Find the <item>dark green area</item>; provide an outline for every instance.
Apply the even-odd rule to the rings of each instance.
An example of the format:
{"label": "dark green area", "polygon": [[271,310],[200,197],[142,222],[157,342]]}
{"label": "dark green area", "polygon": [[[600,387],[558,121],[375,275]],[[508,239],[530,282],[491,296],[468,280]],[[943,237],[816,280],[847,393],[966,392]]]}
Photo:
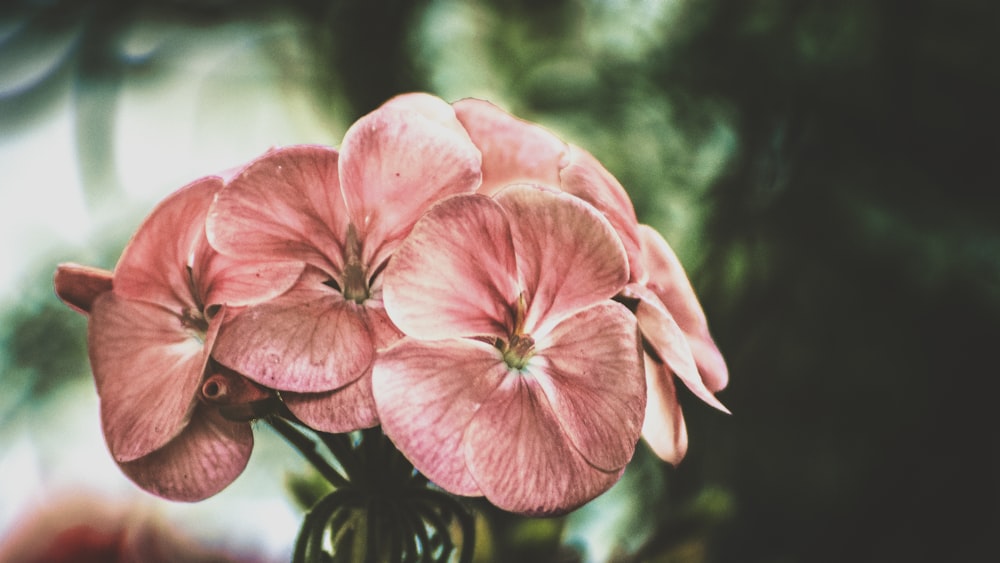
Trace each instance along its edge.
{"label": "dark green area", "polygon": [[[773,562],[975,562],[993,560],[998,527],[997,446],[990,381],[997,377],[996,350],[1000,335],[1000,176],[997,172],[998,124],[990,110],[1000,99],[1000,3],[968,0],[864,1],[775,0],[682,2],[673,19],[647,33],[620,28],[641,2],[617,2],[614,8],[561,0],[503,2],[472,2],[485,23],[473,40],[488,57],[480,62],[514,113],[550,125],[596,154],[629,188],[641,219],[662,229],[683,257],[731,370],[731,387],[720,395],[735,415],[723,416],[684,394],[691,444],[688,458],[676,469],[654,464],[654,475],[621,494],[656,525],[644,535],[637,559],[658,561]],[[96,201],[116,189],[109,107],[143,61],[123,60],[110,48],[115,38],[142,16],[207,27],[232,18],[264,18],[279,9],[296,13],[326,72],[315,95],[334,92],[349,102],[348,120],[371,110],[393,94],[418,88],[461,97],[461,85],[443,85],[432,77],[457,59],[436,29],[457,3],[390,0],[292,1],[279,8],[265,1],[80,2],[19,2],[0,10],[2,21],[26,21],[28,25],[0,40],[0,60],[9,62],[78,23],[83,31],[53,71],[22,90],[0,92],[0,131],[29,127],[48,110],[68,74],[77,101],[79,148],[89,195]],[[45,264],[25,300],[3,311],[3,388],[43,396],[83,358],[83,324],[45,292],[52,266]],[[531,523],[486,509],[501,553],[525,561],[573,560],[572,550],[556,545],[563,521],[544,521],[530,534]],[[609,35],[637,38],[636,43],[588,40]],[[469,76],[469,91],[485,86]]]}

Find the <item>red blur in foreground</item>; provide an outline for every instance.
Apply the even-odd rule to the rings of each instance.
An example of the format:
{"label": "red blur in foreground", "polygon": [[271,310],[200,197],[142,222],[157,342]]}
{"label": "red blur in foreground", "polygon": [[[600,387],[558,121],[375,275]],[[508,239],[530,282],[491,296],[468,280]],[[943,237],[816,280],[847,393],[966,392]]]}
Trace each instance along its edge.
{"label": "red blur in foreground", "polygon": [[9,534],[0,541],[0,561],[7,563],[249,563],[258,560],[227,553],[201,545],[139,507],[109,504],[94,496],[78,495],[65,495],[57,502],[39,507],[33,512],[25,515]]}

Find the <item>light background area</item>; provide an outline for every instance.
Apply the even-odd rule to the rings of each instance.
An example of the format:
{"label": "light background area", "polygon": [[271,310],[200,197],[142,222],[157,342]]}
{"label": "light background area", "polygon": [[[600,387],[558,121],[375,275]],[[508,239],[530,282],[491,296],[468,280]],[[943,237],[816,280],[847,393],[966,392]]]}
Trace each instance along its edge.
{"label": "light background area", "polygon": [[[343,129],[330,119],[331,107],[319,112],[308,85],[313,67],[294,21],[277,18],[264,22],[227,22],[200,30],[141,19],[120,42],[121,56],[135,60],[114,96],[106,122],[112,125],[113,168],[102,186],[85,186],[81,168],[75,84],[67,75],[46,111],[27,126],[0,135],[0,302],[6,311],[30,306],[31,299],[53,302],[50,281],[55,262],[65,260],[111,268],[127,237],[160,199],[192,180],[244,163],[275,145],[302,143],[336,144]],[[39,399],[27,392],[39,384],[27,379],[39,374],[11,366],[4,375],[0,431],[0,539],[35,510],[64,499],[95,495],[139,518],[167,522],[193,538],[265,561],[286,561],[302,516],[284,490],[284,475],[305,470],[297,453],[261,424],[255,432],[257,443],[247,471],[222,493],[197,504],[165,502],[140,491],[114,466],[101,434],[97,398],[85,361],[77,374],[59,374],[73,381]],[[7,73],[2,84],[8,93],[63,63],[67,51],[25,51],[18,74]],[[85,319],[71,319],[80,339],[85,339]],[[156,63],[155,76],[144,76],[143,58]],[[87,198],[88,188],[101,195]]]}

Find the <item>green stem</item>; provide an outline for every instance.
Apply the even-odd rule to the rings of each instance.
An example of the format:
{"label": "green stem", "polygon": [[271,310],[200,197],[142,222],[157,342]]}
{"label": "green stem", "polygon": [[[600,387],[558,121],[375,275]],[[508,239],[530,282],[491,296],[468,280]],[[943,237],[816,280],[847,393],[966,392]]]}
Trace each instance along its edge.
{"label": "green stem", "polygon": [[[457,519],[462,533],[461,551],[459,559],[460,563],[471,563],[474,554],[475,534],[475,519],[471,512],[454,497],[449,494],[439,490],[425,488],[412,491],[412,497],[416,504],[424,507],[423,516],[434,526],[446,534],[446,538],[450,540],[450,534],[447,527],[447,521],[453,517]],[[434,511],[434,506],[440,509]]]}
{"label": "green stem", "polygon": [[349,483],[316,449],[316,442],[304,434],[295,426],[283,418],[276,416],[272,416],[265,419],[270,425],[290,443],[337,489],[348,487]]}
{"label": "green stem", "polygon": [[317,435],[330,451],[341,466],[346,474],[346,479],[352,483],[357,483],[359,479],[364,478],[365,473],[364,466],[351,442],[351,438],[346,434],[332,434],[324,432],[317,432]]}
{"label": "green stem", "polygon": [[[366,547],[365,561],[374,561],[381,546],[392,558],[425,561],[448,561],[456,547],[450,531],[456,520],[461,531],[460,563],[470,563],[474,554],[475,520],[471,512],[453,496],[430,486],[425,476],[419,473],[378,427],[362,430],[360,443],[355,444],[348,434],[332,434],[311,430],[288,413],[269,416],[263,419],[304,456],[335,489],[315,504],[306,514],[296,542],[293,561],[298,562],[320,560],[326,556],[325,537],[329,530],[334,552],[351,552],[353,542],[365,542],[357,547]],[[359,528],[345,525],[353,516],[360,518],[359,524],[365,528],[365,537],[355,536]],[[321,444],[328,449],[334,463],[318,449]]]}
{"label": "green stem", "polygon": [[323,538],[329,522],[337,511],[343,509],[349,509],[351,504],[357,501],[355,492],[346,488],[332,492],[322,499],[307,512],[296,543],[293,556],[293,563],[310,563],[318,560],[323,548]]}

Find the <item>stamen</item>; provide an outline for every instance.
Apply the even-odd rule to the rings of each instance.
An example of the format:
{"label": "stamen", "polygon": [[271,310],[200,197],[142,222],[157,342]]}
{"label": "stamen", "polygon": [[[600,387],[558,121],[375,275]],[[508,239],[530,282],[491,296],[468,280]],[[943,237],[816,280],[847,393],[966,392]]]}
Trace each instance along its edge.
{"label": "stamen", "polygon": [[345,299],[360,304],[367,300],[370,296],[369,288],[366,282],[364,272],[359,264],[346,264],[344,272],[344,281],[343,294]]}
{"label": "stamen", "polygon": [[516,335],[523,332],[527,306],[527,301],[526,292],[522,291],[519,295],[515,310],[514,327],[514,334]]}
{"label": "stamen", "polygon": [[370,292],[361,258],[361,244],[357,237],[357,233],[354,225],[349,225],[345,247],[345,263],[343,275],[343,284],[342,291],[345,299],[360,304],[367,300],[370,296]]}

